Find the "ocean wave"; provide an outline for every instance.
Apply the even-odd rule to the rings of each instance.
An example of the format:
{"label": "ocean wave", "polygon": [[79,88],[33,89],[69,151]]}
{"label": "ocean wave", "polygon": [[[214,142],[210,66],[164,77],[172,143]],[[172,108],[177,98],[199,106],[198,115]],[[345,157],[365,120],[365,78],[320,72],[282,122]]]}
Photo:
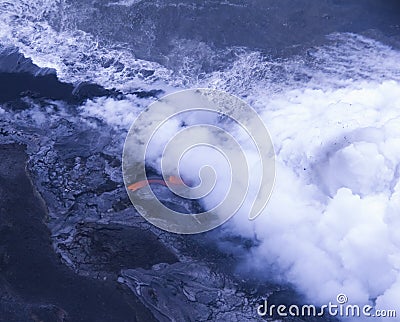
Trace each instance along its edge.
{"label": "ocean wave", "polygon": [[64,2],[49,0],[42,3],[21,0],[16,2],[0,1],[1,14],[0,41],[3,45],[16,47],[25,56],[31,58],[34,63],[41,67],[46,67],[55,69],[59,78],[64,81],[78,83],[85,81],[93,82],[108,88],[115,88],[127,91],[138,88],[148,88],[158,81],[169,78],[170,71],[156,63],[137,59],[129,50],[117,46],[111,47],[104,46],[93,36],[77,29],[63,27],[56,31],[49,22],[53,19],[62,19],[63,8],[59,6]]}

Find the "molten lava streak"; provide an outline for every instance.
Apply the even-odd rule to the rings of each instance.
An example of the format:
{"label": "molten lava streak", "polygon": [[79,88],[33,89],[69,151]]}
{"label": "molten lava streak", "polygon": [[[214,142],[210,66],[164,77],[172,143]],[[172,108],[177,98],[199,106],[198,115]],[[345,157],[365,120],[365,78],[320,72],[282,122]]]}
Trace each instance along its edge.
{"label": "molten lava streak", "polygon": [[151,179],[139,181],[128,186],[128,190],[135,191],[146,186],[154,183],[159,184],[166,186],[168,185],[166,184],[180,185],[184,185],[184,183],[179,177],[173,176],[169,176],[167,180],[166,181],[162,179]]}

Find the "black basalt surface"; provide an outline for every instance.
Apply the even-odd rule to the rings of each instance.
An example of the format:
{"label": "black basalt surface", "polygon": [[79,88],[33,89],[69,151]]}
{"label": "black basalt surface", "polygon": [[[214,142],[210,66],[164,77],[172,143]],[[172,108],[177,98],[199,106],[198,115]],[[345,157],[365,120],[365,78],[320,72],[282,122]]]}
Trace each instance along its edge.
{"label": "black basalt surface", "polygon": [[[0,284],[0,321],[8,322],[13,321],[120,321],[153,321],[152,314],[133,296],[126,296],[119,284],[114,281],[102,280],[79,276],[62,264],[60,259],[54,252],[51,245],[50,233],[43,222],[45,215],[45,208],[43,202],[37,194],[29,179],[26,169],[27,156],[23,146],[16,144],[0,145],[0,180],[1,184],[0,211]],[[141,234],[144,243],[147,234]]]}

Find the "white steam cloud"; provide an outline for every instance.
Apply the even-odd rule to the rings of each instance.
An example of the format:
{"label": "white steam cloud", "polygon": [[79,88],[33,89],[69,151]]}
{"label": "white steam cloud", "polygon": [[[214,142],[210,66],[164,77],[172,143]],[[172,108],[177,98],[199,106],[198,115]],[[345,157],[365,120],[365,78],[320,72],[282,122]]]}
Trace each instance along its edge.
{"label": "white steam cloud", "polygon": [[[260,245],[252,249],[242,266],[249,268],[251,272],[293,284],[312,303],[321,305],[334,300],[339,293],[347,294],[350,303],[374,305],[376,309],[396,309],[400,315],[400,80],[400,53],[372,40],[354,35],[334,35],[334,45],[318,48],[312,54],[312,64],[301,59],[277,63],[269,62],[254,53],[239,58],[230,70],[211,74],[203,86],[217,87],[241,95],[246,93],[246,100],[259,112],[270,132],[277,156],[275,188],[270,201],[262,215],[254,221],[248,221],[248,212],[251,202],[247,199],[239,212],[224,226],[226,231],[261,240]],[[221,178],[226,176],[226,164],[213,155],[194,148],[180,166],[183,174],[198,179],[199,167],[210,163]],[[218,125],[219,119],[203,115],[206,119],[192,115],[165,127],[166,132],[155,139],[160,141],[157,149],[148,151],[149,160],[156,168],[160,161],[161,146],[171,133],[181,130],[183,122],[187,125],[205,122]],[[257,181],[258,172],[257,159],[245,132],[234,127],[229,130],[248,152],[246,156],[250,163],[251,179]],[[104,111],[87,103],[88,111],[117,124],[119,118],[112,115],[112,107],[104,105]],[[212,193],[202,200],[203,206],[211,207],[220,201],[221,193]],[[248,184],[240,181],[240,174],[233,174],[236,184]],[[121,111],[126,108],[122,103],[116,103]],[[294,73],[301,76],[301,80],[293,79]],[[249,191],[258,185],[252,184]]]}
{"label": "white steam cloud", "polygon": [[234,216],[230,227],[242,235],[246,230],[248,236],[257,235],[262,242],[250,255],[248,264],[259,272],[272,270],[287,282],[292,283],[314,303],[323,304],[334,300],[337,294],[345,293],[353,303],[365,304],[376,300],[376,308],[396,309],[400,312],[400,189],[400,84],[394,81],[380,83],[365,83],[353,84],[354,87],[326,91],[306,89],[287,92],[273,99],[261,98],[254,103],[269,107],[262,115],[276,144],[277,158],[277,170],[276,187],[266,211],[254,223],[247,221],[245,216]]}

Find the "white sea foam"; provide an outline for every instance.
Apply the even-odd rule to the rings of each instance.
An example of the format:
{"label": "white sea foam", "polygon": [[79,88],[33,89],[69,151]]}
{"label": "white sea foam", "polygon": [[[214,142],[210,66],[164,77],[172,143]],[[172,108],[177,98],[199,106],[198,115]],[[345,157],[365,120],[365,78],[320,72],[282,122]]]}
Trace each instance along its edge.
{"label": "white sea foam", "polygon": [[[128,91],[139,87],[144,89],[149,88],[149,84],[155,85],[160,81],[167,80],[172,72],[156,63],[138,59],[133,54],[128,48],[121,45],[111,46],[101,45],[97,39],[91,35],[73,27],[62,17],[69,12],[62,6],[64,1],[49,0],[33,2],[23,0],[12,2],[0,0],[0,42],[6,46],[15,46],[26,56],[31,58],[34,63],[41,67],[54,68],[61,80],[77,83],[85,81],[94,82],[108,88],[117,88],[124,91]],[[55,30],[48,22],[52,19],[60,20],[60,30]]]}
{"label": "white sea foam", "polygon": [[327,36],[327,44],[309,49],[304,55],[282,59],[270,59],[261,53],[244,51],[238,53],[238,57],[231,67],[221,71],[217,71],[206,77],[205,84],[210,87],[221,89],[246,97],[250,94],[257,96],[259,91],[261,96],[267,92],[271,94],[297,88],[319,88],[323,90],[330,88],[334,88],[350,86],[356,81],[363,81],[400,80],[400,56],[398,52],[375,40],[351,33],[336,33]]}

